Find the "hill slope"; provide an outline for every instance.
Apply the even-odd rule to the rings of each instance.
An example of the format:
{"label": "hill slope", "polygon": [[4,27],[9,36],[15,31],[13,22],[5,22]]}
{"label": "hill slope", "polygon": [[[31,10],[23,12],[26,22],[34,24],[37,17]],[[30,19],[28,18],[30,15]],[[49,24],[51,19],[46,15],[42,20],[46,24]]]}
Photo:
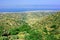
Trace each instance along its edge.
{"label": "hill slope", "polygon": [[60,19],[60,12],[29,12],[25,13],[14,13],[10,14],[12,13],[7,14],[9,13],[4,14],[0,14],[0,40],[18,40],[16,39],[21,40],[59,40],[60,38],[60,21],[59,23]]}

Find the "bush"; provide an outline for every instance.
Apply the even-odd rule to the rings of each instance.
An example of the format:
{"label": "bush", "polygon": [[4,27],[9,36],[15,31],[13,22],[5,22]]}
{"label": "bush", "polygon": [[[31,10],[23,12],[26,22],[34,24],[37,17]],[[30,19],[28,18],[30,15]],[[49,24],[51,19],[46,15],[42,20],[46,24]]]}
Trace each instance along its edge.
{"label": "bush", "polygon": [[0,27],[0,37],[3,33],[4,28],[1,26]]}
{"label": "bush", "polygon": [[0,40],[9,40],[8,37],[2,36],[4,37],[0,37]]}

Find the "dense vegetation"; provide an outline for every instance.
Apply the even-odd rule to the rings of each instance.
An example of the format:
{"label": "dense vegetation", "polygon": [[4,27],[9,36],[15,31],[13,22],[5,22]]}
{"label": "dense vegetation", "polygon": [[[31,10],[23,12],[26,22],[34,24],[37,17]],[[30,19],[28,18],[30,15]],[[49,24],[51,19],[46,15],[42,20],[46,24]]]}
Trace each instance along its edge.
{"label": "dense vegetation", "polygon": [[60,12],[28,12],[26,13],[0,13],[0,40],[60,40]]}

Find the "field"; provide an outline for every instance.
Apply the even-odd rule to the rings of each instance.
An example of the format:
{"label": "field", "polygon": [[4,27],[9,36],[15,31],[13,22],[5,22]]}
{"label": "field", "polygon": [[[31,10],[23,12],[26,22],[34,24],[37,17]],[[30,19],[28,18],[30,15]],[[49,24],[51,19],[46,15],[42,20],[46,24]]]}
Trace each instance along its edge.
{"label": "field", "polygon": [[12,13],[6,12],[7,13],[1,12],[0,15],[0,40],[60,40],[60,12],[59,11],[53,12],[49,12],[45,11],[47,12],[15,12],[17,13],[10,12]]}

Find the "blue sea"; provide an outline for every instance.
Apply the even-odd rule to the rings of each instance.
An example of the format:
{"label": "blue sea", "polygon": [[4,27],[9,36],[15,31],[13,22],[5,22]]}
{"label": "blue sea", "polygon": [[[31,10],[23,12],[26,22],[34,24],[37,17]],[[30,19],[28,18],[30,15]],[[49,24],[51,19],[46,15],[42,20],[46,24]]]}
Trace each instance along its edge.
{"label": "blue sea", "polygon": [[40,6],[36,5],[34,6],[27,6],[15,7],[10,8],[6,7],[7,8],[0,8],[0,12],[19,12],[30,11],[42,10],[60,10],[60,7],[58,6],[52,6],[51,5],[49,6],[44,5],[46,6]]}
{"label": "blue sea", "polygon": [[42,10],[60,10],[60,9],[26,9],[22,8],[24,9],[0,9],[0,12],[19,12],[30,11]]}

